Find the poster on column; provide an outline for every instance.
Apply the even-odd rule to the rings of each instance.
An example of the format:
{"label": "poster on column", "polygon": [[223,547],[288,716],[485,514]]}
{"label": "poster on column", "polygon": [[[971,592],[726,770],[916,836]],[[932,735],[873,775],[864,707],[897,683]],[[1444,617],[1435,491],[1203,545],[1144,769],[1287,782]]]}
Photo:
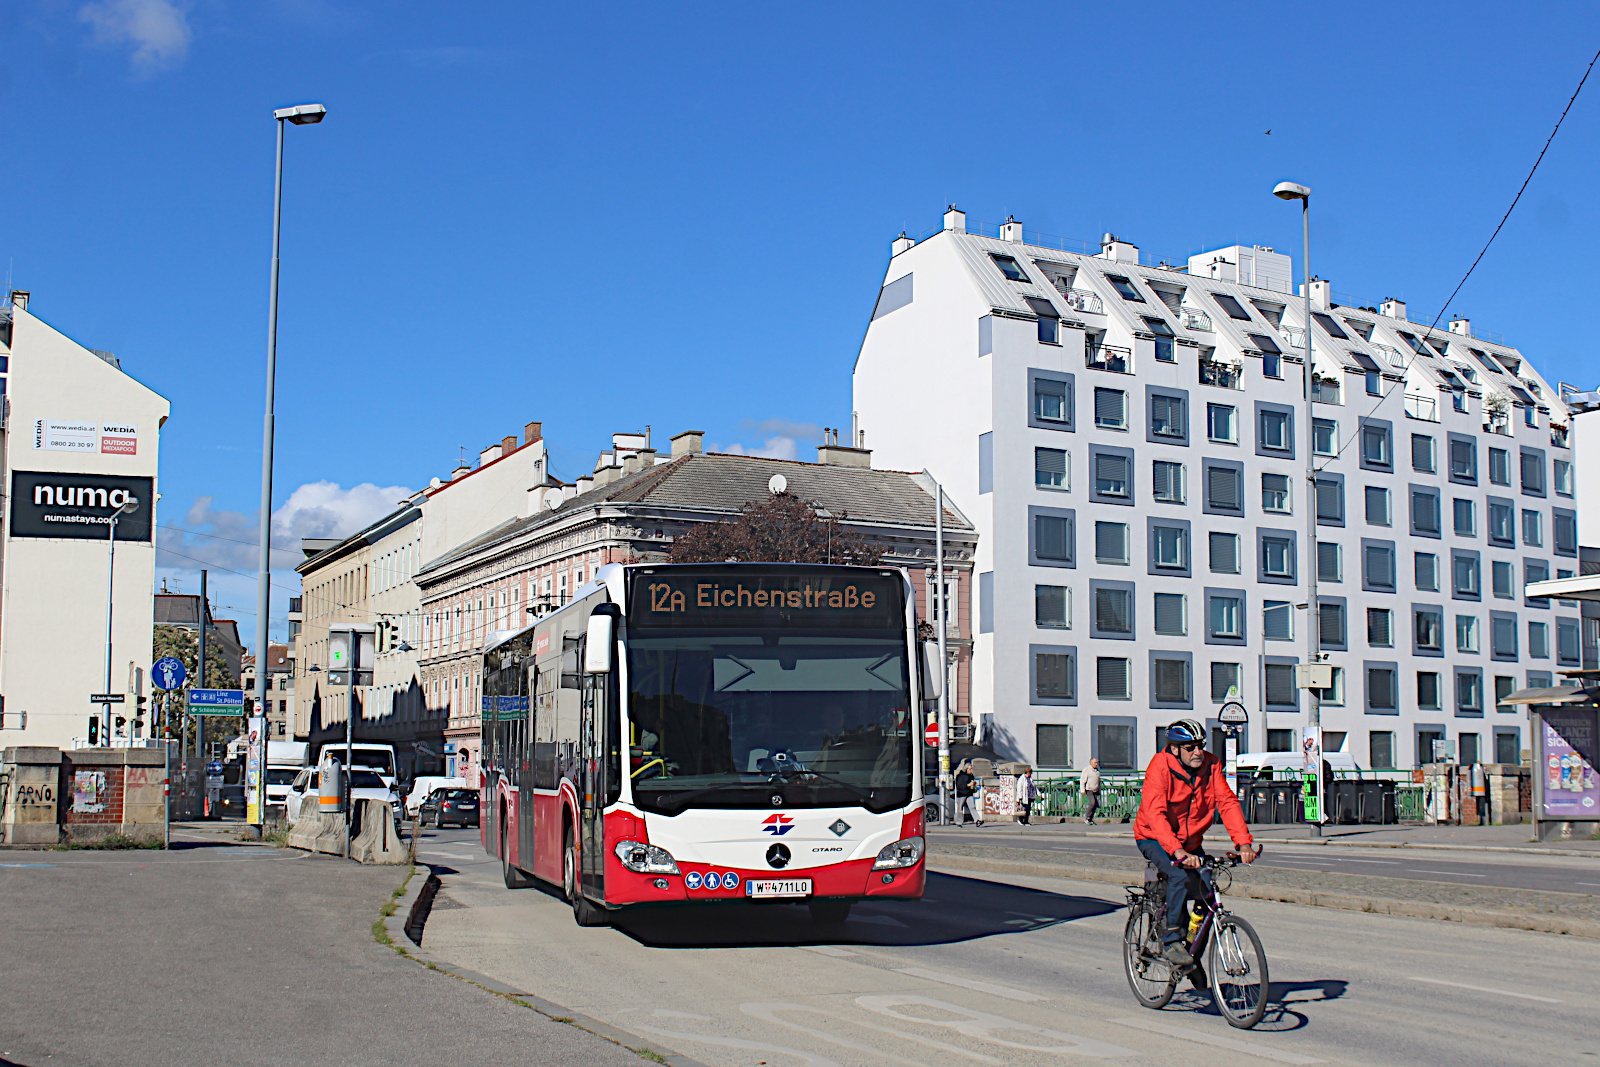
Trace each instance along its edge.
{"label": "poster on column", "polygon": [[263,717],[250,717],[248,721],[248,743],[246,759],[246,784],[247,824],[258,826],[265,823],[265,756],[267,741],[267,719]]}
{"label": "poster on column", "polygon": [[1536,773],[1543,773],[1543,817],[1547,819],[1600,819],[1600,778],[1595,769],[1597,740],[1596,733],[1597,713],[1594,709],[1552,708],[1540,712],[1539,734],[1541,747]]}

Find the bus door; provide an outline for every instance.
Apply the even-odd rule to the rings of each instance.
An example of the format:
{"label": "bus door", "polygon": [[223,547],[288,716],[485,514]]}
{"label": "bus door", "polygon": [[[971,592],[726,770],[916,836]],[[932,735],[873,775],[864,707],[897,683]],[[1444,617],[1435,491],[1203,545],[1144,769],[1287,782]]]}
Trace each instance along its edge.
{"label": "bus door", "polygon": [[536,827],[534,796],[535,769],[533,764],[538,725],[537,672],[531,660],[525,668],[520,668],[525,718],[517,757],[520,761],[518,821],[520,866],[530,872],[535,871]]}
{"label": "bus door", "polygon": [[582,885],[593,897],[603,897],[604,869],[604,846],[602,810],[606,794],[606,761],[603,757],[609,676],[584,674],[582,680],[579,749],[579,840]]}

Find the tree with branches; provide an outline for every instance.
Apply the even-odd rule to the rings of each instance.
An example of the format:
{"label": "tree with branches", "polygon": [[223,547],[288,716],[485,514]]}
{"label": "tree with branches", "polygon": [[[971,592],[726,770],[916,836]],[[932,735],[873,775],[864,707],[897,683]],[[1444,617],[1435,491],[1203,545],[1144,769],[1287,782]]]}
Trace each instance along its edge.
{"label": "tree with branches", "polygon": [[817,502],[806,503],[790,493],[779,493],[762,502],[746,504],[737,519],[700,524],[674,540],[670,557],[674,563],[735,562],[786,562],[847,564],[861,566],[878,566],[884,551],[856,532],[841,525],[849,513],[830,514]]}

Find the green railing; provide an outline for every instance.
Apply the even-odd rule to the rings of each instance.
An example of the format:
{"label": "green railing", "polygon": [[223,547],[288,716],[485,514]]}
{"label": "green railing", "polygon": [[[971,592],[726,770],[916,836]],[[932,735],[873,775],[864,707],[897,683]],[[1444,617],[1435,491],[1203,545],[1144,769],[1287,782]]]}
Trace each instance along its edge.
{"label": "green railing", "polygon": [[1401,822],[1421,822],[1424,817],[1423,784],[1397,784],[1395,788],[1395,802],[1397,818]]}
{"label": "green railing", "polygon": [[[1038,817],[1084,817],[1089,800],[1081,792],[1079,776],[1034,780],[1040,794],[1031,805],[1031,814]],[[1132,821],[1139,807],[1144,775],[1118,776],[1102,775],[1096,819],[1110,822]]]}

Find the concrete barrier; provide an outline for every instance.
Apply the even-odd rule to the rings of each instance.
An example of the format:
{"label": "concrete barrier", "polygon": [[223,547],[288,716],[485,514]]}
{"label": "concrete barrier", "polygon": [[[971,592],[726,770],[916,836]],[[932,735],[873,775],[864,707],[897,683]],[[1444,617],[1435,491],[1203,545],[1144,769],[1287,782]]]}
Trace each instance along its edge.
{"label": "concrete barrier", "polygon": [[318,796],[312,795],[302,799],[300,813],[286,840],[287,846],[308,851],[342,856],[344,852],[345,826],[342,814],[326,815],[318,812],[319,802]]}
{"label": "concrete barrier", "polygon": [[352,859],[364,864],[404,864],[410,862],[409,851],[402,842],[396,828],[393,811],[387,804],[376,800],[359,801],[361,831],[352,842]]}

